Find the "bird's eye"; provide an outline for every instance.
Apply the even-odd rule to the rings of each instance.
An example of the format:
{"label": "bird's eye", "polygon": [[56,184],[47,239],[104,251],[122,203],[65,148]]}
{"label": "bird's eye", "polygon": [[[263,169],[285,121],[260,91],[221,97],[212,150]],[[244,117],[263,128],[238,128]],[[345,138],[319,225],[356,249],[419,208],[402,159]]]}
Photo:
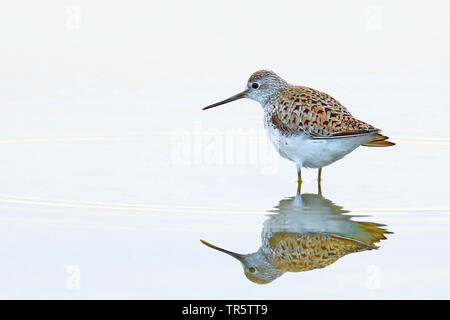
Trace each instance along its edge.
{"label": "bird's eye", "polygon": [[252,88],[256,89],[259,88],[259,84],[257,83],[252,83]]}
{"label": "bird's eye", "polygon": [[255,273],[256,271],[257,270],[253,267],[251,267],[247,270],[251,273]]}

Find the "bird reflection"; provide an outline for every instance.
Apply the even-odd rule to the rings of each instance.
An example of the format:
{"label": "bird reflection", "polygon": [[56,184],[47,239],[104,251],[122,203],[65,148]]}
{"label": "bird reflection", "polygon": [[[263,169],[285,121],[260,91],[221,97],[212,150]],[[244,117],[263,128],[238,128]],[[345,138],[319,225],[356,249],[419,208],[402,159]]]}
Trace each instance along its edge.
{"label": "bird reflection", "polygon": [[245,276],[250,280],[259,284],[267,284],[287,272],[297,272],[323,268],[335,262],[347,254],[379,248],[374,244],[386,239],[385,235],[391,233],[385,229],[384,225],[368,222],[361,222],[353,221],[351,215],[333,202],[323,197],[319,190],[319,194],[297,194],[297,196],[281,200],[271,213],[263,226],[261,247],[255,253],[245,254],[240,254],[220,248],[205,241],[200,241],[209,247],[225,253],[237,259],[243,265]]}

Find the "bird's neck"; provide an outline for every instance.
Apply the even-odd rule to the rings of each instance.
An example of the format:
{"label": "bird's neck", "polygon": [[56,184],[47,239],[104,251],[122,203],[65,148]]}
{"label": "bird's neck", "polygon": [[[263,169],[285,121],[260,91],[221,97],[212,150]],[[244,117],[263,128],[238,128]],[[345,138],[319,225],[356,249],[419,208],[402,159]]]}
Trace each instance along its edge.
{"label": "bird's neck", "polygon": [[265,112],[270,113],[275,112],[277,102],[284,91],[293,86],[287,83],[283,86],[282,86],[277,90],[269,95],[265,96],[259,101]]}

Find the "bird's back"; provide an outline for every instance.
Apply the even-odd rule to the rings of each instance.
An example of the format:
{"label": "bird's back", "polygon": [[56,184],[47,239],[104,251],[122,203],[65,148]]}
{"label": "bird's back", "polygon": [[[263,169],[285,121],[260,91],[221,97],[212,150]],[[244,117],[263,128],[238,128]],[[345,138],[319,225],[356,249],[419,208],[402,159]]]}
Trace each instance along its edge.
{"label": "bird's back", "polygon": [[359,120],[352,116],[348,110],[338,101],[329,95],[311,88],[300,86],[293,86],[283,91],[275,102],[271,118],[274,125],[283,132],[287,134],[295,134],[304,133],[312,137],[320,138],[323,137],[333,137],[369,133],[377,133],[379,130],[371,125]]}

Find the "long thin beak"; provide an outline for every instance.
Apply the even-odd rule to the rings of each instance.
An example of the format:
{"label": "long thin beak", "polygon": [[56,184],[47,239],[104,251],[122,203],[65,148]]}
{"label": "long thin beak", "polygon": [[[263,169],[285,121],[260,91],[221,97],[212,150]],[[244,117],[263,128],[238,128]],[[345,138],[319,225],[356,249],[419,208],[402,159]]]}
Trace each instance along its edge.
{"label": "long thin beak", "polygon": [[206,110],[221,105],[237,100],[245,97],[247,93],[248,90],[246,90],[233,96],[229,98],[222,101],[216,103],[203,108],[202,110]]}
{"label": "long thin beak", "polygon": [[209,247],[214,249],[225,253],[235,258],[241,262],[242,262],[243,258],[243,255],[233,252],[226,250],[211,244],[203,240],[200,240],[203,244]]}

